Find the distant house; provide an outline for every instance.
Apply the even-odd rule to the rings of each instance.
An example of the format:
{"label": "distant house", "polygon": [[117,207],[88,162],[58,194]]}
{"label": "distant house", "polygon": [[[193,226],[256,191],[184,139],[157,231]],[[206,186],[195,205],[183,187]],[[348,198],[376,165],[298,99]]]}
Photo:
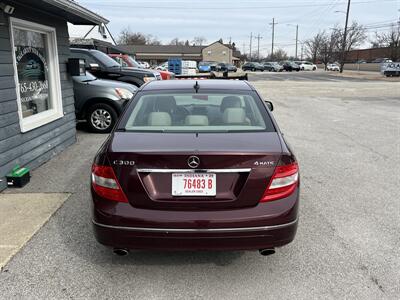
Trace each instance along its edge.
{"label": "distant house", "polygon": [[235,63],[239,61],[241,56],[240,51],[234,50],[234,46],[222,44],[219,40],[207,46],[198,46],[176,45],[118,45],[121,50],[134,53],[136,59],[146,61],[153,65],[162,63],[166,61],[170,58],[181,58],[187,60],[193,60],[198,62],[204,60],[231,63]]}
{"label": "distant house", "polygon": [[235,56],[235,55],[240,56],[240,52],[236,51],[235,54],[232,46],[228,44],[228,45],[224,44],[220,41],[217,41],[213,43],[202,49],[202,59],[205,61],[214,61],[224,63],[230,63],[234,64],[239,61],[240,61],[240,58]]}
{"label": "distant house", "polygon": [[95,25],[109,22],[108,20],[86,9],[73,0],[37,0],[33,1],[19,0],[1,0],[0,17],[0,190],[4,189],[7,185],[4,177],[17,165],[35,168],[76,141],[76,132],[74,98],[72,79],[67,72],[67,62],[70,54],[67,22],[84,25]]}

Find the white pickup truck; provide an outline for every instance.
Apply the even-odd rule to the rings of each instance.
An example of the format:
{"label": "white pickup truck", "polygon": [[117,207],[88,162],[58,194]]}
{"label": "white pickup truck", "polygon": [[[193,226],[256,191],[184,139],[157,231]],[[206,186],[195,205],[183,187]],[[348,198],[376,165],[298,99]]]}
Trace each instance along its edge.
{"label": "white pickup truck", "polygon": [[400,62],[391,62],[389,63],[383,63],[381,67],[381,72],[384,76],[388,77],[393,76],[400,76]]}

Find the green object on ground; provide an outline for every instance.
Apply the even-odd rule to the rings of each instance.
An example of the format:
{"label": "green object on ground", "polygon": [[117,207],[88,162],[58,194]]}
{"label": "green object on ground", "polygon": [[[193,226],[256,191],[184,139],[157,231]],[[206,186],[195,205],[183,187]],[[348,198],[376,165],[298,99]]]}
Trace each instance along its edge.
{"label": "green object on ground", "polygon": [[29,168],[26,167],[20,168],[19,164],[18,166],[17,164],[7,176],[10,177],[21,177],[30,171]]}

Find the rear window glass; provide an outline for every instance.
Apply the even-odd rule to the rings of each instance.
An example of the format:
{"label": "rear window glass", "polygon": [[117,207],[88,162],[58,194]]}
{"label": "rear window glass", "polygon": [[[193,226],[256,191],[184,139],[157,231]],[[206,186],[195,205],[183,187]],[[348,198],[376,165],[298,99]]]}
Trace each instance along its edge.
{"label": "rear window glass", "polygon": [[203,92],[201,93],[169,93],[165,92],[139,93],[128,108],[122,121],[119,127],[129,131],[181,132],[234,132],[257,131],[276,131],[263,103],[256,93],[217,93],[213,92],[207,93]]}

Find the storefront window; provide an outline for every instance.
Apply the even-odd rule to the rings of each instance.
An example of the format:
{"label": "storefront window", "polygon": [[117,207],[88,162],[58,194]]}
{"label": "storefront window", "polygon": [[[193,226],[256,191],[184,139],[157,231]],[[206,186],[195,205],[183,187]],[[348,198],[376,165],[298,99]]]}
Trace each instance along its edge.
{"label": "storefront window", "polygon": [[18,104],[21,122],[21,128],[23,132],[48,123],[62,116],[62,105],[57,49],[54,29],[49,27],[21,20],[12,19],[11,22],[14,51],[14,57],[15,75],[18,99]]}
{"label": "storefront window", "polygon": [[22,114],[23,118],[45,111],[51,108],[51,104],[49,100],[49,85],[48,78],[49,74],[46,49],[46,35],[38,32],[34,32],[15,28],[13,30],[15,55],[16,59],[17,73],[19,84],[19,90]]}

